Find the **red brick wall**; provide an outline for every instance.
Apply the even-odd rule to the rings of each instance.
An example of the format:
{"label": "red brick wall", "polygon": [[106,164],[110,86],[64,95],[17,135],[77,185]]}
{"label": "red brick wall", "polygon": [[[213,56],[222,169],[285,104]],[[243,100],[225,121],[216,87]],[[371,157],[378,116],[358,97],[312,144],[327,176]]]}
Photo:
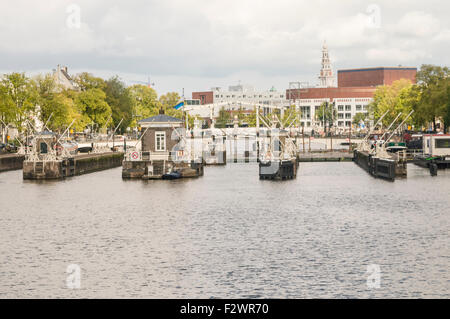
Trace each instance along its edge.
{"label": "red brick wall", "polygon": [[392,70],[385,70],[384,73],[384,84],[386,85],[390,85],[395,81],[401,79],[407,79],[411,81],[412,83],[416,83],[416,77],[417,71],[416,69],[414,70],[398,70],[400,71]]}
{"label": "red brick wall", "polygon": [[309,99],[332,98],[330,99],[339,98],[372,98],[375,91],[375,87],[340,87],[338,88],[316,88],[298,89],[286,90],[286,95],[287,99]]}
{"label": "red brick wall", "polygon": [[373,68],[371,69],[340,70],[338,72],[338,87],[356,87],[367,86],[390,85],[395,81],[401,79],[408,79],[414,83],[415,83],[415,77],[417,72],[417,68]]}
{"label": "red brick wall", "polygon": [[204,92],[192,92],[192,99],[199,99],[201,104],[209,104],[213,103],[213,92],[211,91],[206,91]]}

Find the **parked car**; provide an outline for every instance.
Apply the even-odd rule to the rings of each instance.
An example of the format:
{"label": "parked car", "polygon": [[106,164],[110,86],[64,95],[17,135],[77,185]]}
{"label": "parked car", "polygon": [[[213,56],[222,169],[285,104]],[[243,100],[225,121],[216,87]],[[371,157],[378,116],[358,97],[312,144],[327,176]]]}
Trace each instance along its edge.
{"label": "parked car", "polygon": [[18,149],[16,145],[10,143],[4,144],[6,143],[0,143],[0,152],[6,153],[7,152],[12,153],[17,152]]}

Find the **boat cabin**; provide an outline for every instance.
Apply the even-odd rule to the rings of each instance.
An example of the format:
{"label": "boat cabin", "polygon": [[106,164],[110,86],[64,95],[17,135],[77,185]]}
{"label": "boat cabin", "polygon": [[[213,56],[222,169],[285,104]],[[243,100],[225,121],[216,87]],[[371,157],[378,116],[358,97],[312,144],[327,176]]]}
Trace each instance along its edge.
{"label": "boat cabin", "polygon": [[433,156],[450,156],[450,134],[427,134],[423,136],[423,150],[424,154],[427,154]]}

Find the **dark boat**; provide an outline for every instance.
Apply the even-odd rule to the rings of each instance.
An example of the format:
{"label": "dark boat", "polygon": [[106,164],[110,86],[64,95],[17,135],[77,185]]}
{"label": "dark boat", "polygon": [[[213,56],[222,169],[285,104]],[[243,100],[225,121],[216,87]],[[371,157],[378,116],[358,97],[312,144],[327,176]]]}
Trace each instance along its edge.
{"label": "dark boat", "polygon": [[174,172],[167,173],[162,175],[162,179],[167,180],[169,180],[178,179],[182,177],[181,173],[177,171],[172,171]]}

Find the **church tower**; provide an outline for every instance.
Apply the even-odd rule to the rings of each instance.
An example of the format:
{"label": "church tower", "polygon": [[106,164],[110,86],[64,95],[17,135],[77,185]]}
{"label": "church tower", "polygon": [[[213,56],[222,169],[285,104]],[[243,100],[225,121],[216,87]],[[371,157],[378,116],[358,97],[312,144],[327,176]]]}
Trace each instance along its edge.
{"label": "church tower", "polygon": [[335,86],[334,82],[334,77],[329,56],[328,48],[326,42],[324,42],[322,50],[322,58],[321,69],[319,77],[319,86],[322,87],[333,87]]}

